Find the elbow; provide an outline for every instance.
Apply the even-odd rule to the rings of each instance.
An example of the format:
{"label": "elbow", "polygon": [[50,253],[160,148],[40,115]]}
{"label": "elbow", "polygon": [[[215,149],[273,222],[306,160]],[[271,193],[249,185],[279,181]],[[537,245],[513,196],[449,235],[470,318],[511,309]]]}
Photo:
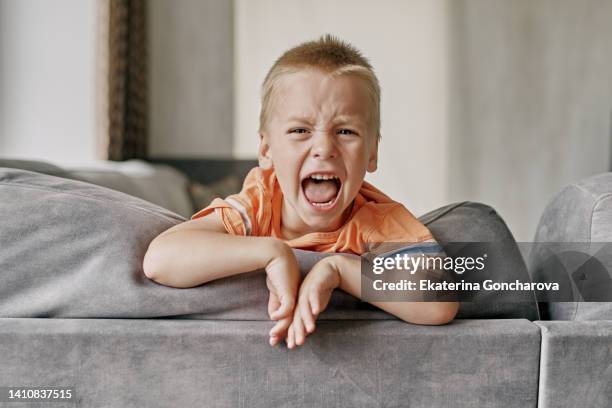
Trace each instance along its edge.
{"label": "elbow", "polygon": [[163,270],[162,265],[161,258],[156,250],[155,245],[155,239],[149,245],[144,257],[142,267],[144,275],[149,279],[154,281],[158,283],[162,283],[163,277]]}
{"label": "elbow", "polygon": [[459,308],[459,302],[421,302],[417,313],[412,313],[405,318],[401,316],[397,316],[409,323],[423,325],[444,325],[450,323],[455,317]]}
{"label": "elbow", "polygon": [[172,265],[168,262],[172,258],[156,238],[149,245],[143,259],[142,269],[145,276],[150,280],[162,285],[175,288],[186,288],[194,286],[188,282],[184,282],[177,278],[177,274],[173,272]]}
{"label": "elbow", "polygon": [[423,324],[432,325],[442,325],[450,323],[456,316],[458,312],[459,306],[459,302],[435,302],[437,303],[432,303],[431,312],[426,319],[427,321]]}

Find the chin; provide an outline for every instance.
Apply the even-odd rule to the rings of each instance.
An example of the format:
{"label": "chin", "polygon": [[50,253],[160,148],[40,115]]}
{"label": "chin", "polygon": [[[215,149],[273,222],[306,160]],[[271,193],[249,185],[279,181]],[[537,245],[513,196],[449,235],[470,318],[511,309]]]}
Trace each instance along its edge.
{"label": "chin", "polygon": [[345,212],[346,208],[341,209],[337,207],[336,211],[325,213],[321,213],[317,211],[314,213],[309,207],[302,218],[305,224],[309,226],[313,230],[320,232],[331,232],[335,231],[342,226],[342,214]]}

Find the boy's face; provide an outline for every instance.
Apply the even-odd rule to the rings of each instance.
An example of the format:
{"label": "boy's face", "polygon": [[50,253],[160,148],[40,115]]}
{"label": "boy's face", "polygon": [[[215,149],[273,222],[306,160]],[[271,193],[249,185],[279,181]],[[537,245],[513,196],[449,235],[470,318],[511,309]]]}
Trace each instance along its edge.
{"label": "boy's face", "polygon": [[266,168],[273,167],[284,196],[282,222],[291,229],[303,233],[318,231],[334,231],[344,223],[350,210],[350,205],[361,187],[366,171],[372,172],[376,170],[377,160],[377,138],[371,122],[370,99],[366,86],[362,79],[349,75],[331,76],[319,70],[310,69],[288,74],[282,77],[274,94],[268,123],[260,143],[259,158],[260,166]]}

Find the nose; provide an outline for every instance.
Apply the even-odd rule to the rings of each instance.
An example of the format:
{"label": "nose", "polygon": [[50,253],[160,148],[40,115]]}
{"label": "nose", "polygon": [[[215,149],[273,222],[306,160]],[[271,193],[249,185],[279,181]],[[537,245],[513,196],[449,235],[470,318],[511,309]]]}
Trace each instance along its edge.
{"label": "nose", "polygon": [[312,142],[311,153],[312,157],[323,160],[325,160],[337,157],[338,154],[334,136],[325,132],[318,132],[311,138]]}

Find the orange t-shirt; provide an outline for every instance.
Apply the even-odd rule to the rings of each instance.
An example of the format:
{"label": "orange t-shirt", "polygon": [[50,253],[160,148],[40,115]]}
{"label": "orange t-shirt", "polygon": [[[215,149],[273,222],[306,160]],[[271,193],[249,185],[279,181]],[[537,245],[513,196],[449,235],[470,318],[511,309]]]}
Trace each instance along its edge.
{"label": "orange t-shirt", "polygon": [[[285,241],[290,247],[320,252],[333,252],[352,253],[360,255],[368,251],[371,246],[383,242],[395,242],[408,243],[435,242],[429,230],[401,204],[394,201],[370,184],[364,181],[355,199],[351,214],[345,224],[334,232],[317,232],[309,233],[294,239]],[[240,193],[231,195],[224,199],[215,198],[210,205],[194,214],[191,219],[200,218],[214,211],[219,215],[228,233],[236,235],[270,236],[282,239],[281,222],[283,195],[273,170],[264,170],[256,166],[248,173]]]}

